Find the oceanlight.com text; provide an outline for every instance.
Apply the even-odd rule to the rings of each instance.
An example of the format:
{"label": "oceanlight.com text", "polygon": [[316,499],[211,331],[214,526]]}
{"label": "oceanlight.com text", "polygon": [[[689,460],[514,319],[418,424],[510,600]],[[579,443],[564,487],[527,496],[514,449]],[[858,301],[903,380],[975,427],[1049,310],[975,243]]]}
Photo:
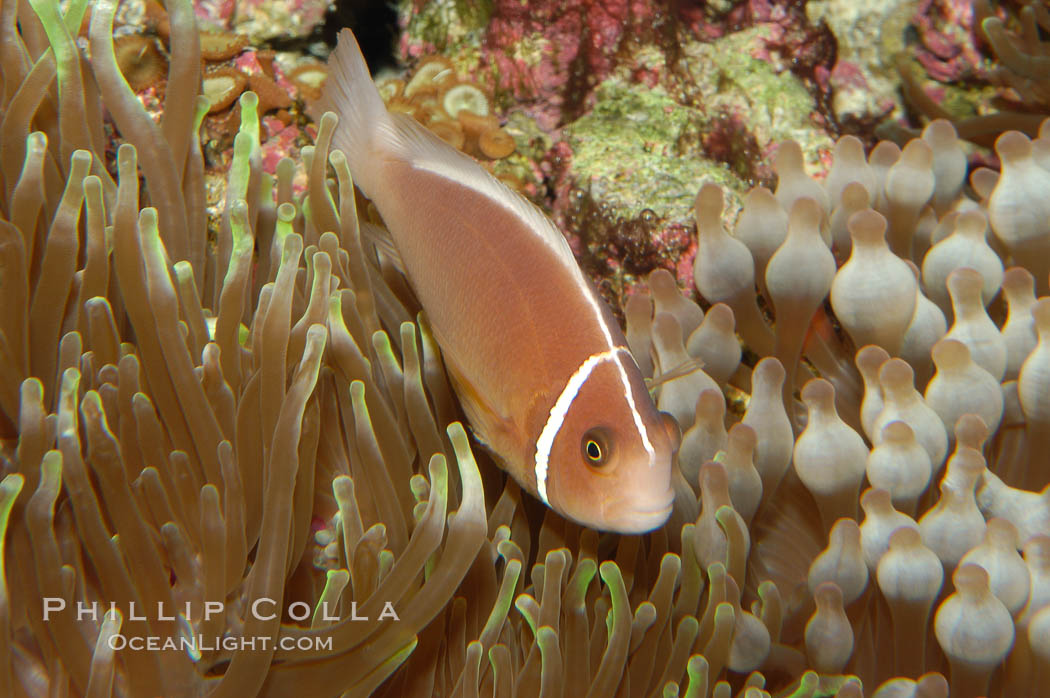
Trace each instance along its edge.
{"label": "oceanlight.com text", "polygon": [[331,651],[333,647],[333,637],[292,637],[286,636],[274,638],[268,636],[252,637],[240,637],[206,638],[200,635],[193,637],[128,636],[117,634],[108,638],[107,643],[112,650],[149,651],[179,650],[198,656],[204,652],[221,650],[229,652],[242,651],[266,651],[274,647],[284,651]]}

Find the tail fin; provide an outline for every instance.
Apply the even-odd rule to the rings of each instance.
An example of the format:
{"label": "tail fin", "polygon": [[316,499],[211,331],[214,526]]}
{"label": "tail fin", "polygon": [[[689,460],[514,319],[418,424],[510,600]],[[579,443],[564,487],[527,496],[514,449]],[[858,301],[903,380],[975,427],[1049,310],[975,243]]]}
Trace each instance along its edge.
{"label": "tail fin", "polygon": [[375,86],[355,36],[348,28],[339,33],[338,43],[328,62],[329,71],[323,94],[315,107],[318,117],[326,111],[333,111],[340,118],[333,140],[333,146],[344,152],[356,184],[368,198],[372,198],[374,191],[371,175],[375,169],[375,157],[379,144],[375,141],[389,131],[390,116]]}

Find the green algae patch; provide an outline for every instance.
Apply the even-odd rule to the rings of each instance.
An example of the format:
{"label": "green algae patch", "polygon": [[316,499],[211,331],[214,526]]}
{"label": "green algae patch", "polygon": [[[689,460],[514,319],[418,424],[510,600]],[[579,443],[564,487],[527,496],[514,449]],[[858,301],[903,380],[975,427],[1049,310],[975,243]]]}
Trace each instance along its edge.
{"label": "green algae patch", "polygon": [[703,159],[701,143],[705,122],[704,115],[698,110],[678,104],[663,90],[609,80],[598,87],[594,109],[567,127],[566,135],[573,152],[573,168],[577,188],[584,190],[610,212],[612,218],[635,219],[648,209],[662,218],[674,220],[689,217],[695,193],[704,181],[715,181],[728,188],[739,188],[741,184],[726,166]]}
{"label": "green algae patch", "polygon": [[418,6],[415,2],[407,1],[399,2],[399,13],[406,27],[406,35],[409,42],[432,45],[440,52],[460,53],[465,45],[476,49],[492,14],[492,0],[433,0]]}
{"label": "green algae patch", "polygon": [[763,25],[731,34],[711,43],[692,42],[682,47],[685,66],[692,83],[693,101],[700,105],[709,120],[725,114],[733,115],[754,138],[765,155],[779,142],[790,138],[799,142],[805,155],[810,172],[814,172],[832,144],[831,138],[814,124],[812,118],[816,105],[811,94],[801,80],[791,73],[787,64],[774,55],[767,53],[764,43],[769,37],[769,29]]}
{"label": "green algae patch", "polygon": [[[803,83],[777,61],[758,59],[768,29],[758,27],[729,35],[714,42],[691,42],[683,46],[682,65],[685,74],[671,81],[671,89],[630,82],[627,73],[620,71],[597,87],[593,110],[567,127],[565,133],[573,152],[573,168],[577,187],[585,190],[617,219],[634,219],[647,209],[666,221],[688,220],[695,195],[703,181],[713,181],[728,191],[727,212],[734,211],[741,195],[770,174],[758,171],[778,143],[790,138],[800,142],[811,174],[822,169],[833,141],[810,119],[816,105]],[[635,64],[659,70],[663,60],[654,48],[642,47],[635,56]]]}

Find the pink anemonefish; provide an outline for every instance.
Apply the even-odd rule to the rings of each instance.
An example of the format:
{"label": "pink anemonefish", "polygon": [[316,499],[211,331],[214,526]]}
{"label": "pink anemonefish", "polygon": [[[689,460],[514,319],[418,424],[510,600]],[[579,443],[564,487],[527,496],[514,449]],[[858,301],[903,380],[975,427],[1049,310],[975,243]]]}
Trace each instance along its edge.
{"label": "pink anemonefish", "polygon": [[525,488],[559,513],[589,527],[627,533],[642,533],[664,525],[673,507],[672,458],[680,437],[672,418],[657,412],[618,324],[579,268],[565,238],[539,209],[498,181],[476,163],[403,114],[387,112],[352,33],[344,29],[329,62],[329,76],[319,107],[340,116],[333,144],[344,152],[356,184],[378,209],[393,238],[407,276],[422,305],[440,347],[453,384],[477,438],[495,454],[503,467]]}

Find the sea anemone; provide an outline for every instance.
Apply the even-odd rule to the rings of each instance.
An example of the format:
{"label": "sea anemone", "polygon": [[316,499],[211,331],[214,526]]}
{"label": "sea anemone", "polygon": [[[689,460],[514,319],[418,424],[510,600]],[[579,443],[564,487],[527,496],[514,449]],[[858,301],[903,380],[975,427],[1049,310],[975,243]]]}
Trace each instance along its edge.
{"label": "sea anemone", "polygon": [[[772,583],[785,599],[783,649],[804,649],[807,664],[821,672],[850,672],[896,696],[892,675],[937,671],[950,678],[951,695],[1031,695],[1036,685],[1028,683],[1030,619],[1045,605],[1046,588],[1036,589],[1043,549],[1050,541],[1050,468],[1045,457],[1045,398],[1050,366],[1040,352],[1050,334],[1050,300],[1035,298],[1035,285],[1045,294],[1050,230],[1028,186],[1042,187],[1049,174],[1036,158],[1045,143],[1007,131],[995,143],[1004,171],[991,186],[975,183],[980,202],[963,193],[962,151],[948,122],[936,121],[902,150],[884,145],[858,160],[848,137],[841,140],[825,187],[797,167],[797,145],[788,143],[786,161],[778,154],[777,194],[748,196],[734,237],[722,226],[722,192],[707,184],[695,201],[700,245],[694,272],[702,299],[731,307],[746,347],[765,357],[750,371],[745,363],[730,377],[725,395],[750,392],[739,417],[727,412],[716,391],[698,389],[694,423],[675,414],[686,431],[679,457],[683,474],[699,472],[699,531],[712,505],[721,506],[707,488],[722,489],[738,513],[754,512],[753,470],[760,477],[760,502],[750,524],[750,552],[740,588],[757,603],[762,585]],[[658,348],[667,321],[697,328],[696,310],[663,312],[672,305],[654,285],[653,300],[632,300],[627,315],[629,341],[636,354]],[[731,424],[738,419],[758,435],[752,459],[733,457]],[[916,569],[915,592],[907,592],[907,562],[889,553],[907,548],[930,563],[935,580]],[[660,373],[701,373],[703,368],[657,363],[653,376],[660,392],[671,385]],[[922,639],[919,649],[886,662],[884,649],[905,643],[904,633]],[[700,358],[703,343],[678,330],[670,336],[686,336],[687,357]],[[845,218],[850,248],[828,229]],[[907,619],[896,607],[908,593],[916,595]],[[769,301],[771,319],[756,303],[755,277],[761,273],[758,298]],[[733,535],[710,530],[715,552]],[[724,486],[708,472],[715,462],[725,466]],[[760,670],[775,676],[772,650]],[[858,494],[864,515],[856,532]],[[946,315],[927,295],[947,304]]]}
{"label": "sea anemone", "polygon": [[[195,99],[198,82],[177,79],[201,59],[176,30],[193,12],[188,3],[173,4],[173,56],[164,121],[156,126],[139,104],[116,67],[112,44],[113,5],[97,5],[90,24],[91,71],[126,142],[118,148],[116,183],[107,177],[102,142],[73,150],[61,125],[75,118],[101,130],[101,110],[69,91],[60,91],[57,122],[31,118],[48,85],[30,81],[18,62],[4,62],[5,82],[23,79],[23,93],[37,89],[25,120],[5,119],[7,141],[24,143],[25,165],[4,180],[4,297],[15,301],[3,321],[4,376],[5,433],[2,499],[3,580],[0,673],[4,695],[39,695],[58,690],[93,695],[287,694],[289,685],[303,686],[302,669],[327,690],[370,692],[416,647],[416,634],[447,606],[486,537],[482,483],[461,426],[438,430],[423,388],[440,405],[451,405],[434,346],[361,252],[357,214],[345,162],[332,155],[342,184],[336,207],[315,204],[326,230],[287,200],[294,163],[279,164],[276,179],[258,169],[258,102],[253,92],[240,96],[241,124],[227,186],[227,214],[215,240],[204,238],[202,164],[197,133],[208,102]],[[40,10],[64,84],[78,58],[53,2]],[[193,650],[115,651],[114,641],[197,639]],[[97,603],[114,609],[81,618],[72,607]],[[306,622],[282,629],[281,621],[298,616],[294,598],[307,610]],[[255,613],[251,603],[274,598],[277,613]],[[139,153],[147,155],[146,191],[139,192]],[[251,647],[230,649],[222,639],[255,637]],[[459,477],[449,487],[448,458],[458,464]],[[334,669],[342,676],[338,689],[324,677]],[[44,620],[45,608],[59,605],[68,609]],[[306,643],[325,651],[295,655]],[[324,177],[311,193],[325,200]],[[271,664],[287,668],[284,678],[268,669]],[[296,635],[282,648],[277,636]]]}
{"label": "sea anemone", "polygon": [[[675,512],[667,525],[645,536],[607,536],[566,521],[521,493],[468,439],[435,342],[373,214],[359,203],[343,153],[329,149],[336,115],[319,119],[316,144],[267,173],[260,168],[258,96],[243,92],[223,214],[213,230],[206,226],[199,126],[210,103],[200,98],[198,34],[189,1],[171,2],[171,59],[162,121],[155,124],[135,97],[115,62],[110,2],[93,8],[86,63],[66,27],[79,25],[85,4],[40,0],[35,15],[2,5],[0,35],[4,36],[0,186],[0,583],[0,695],[347,695],[946,696],[1034,695],[1050,672],[1050,465],[1050,302],[1047,285],[1044,141],[1009,132],[998,140],[1003,172],[975,171],[966,194],[951,125],[937,122],[903,150],[883,143],[866,157],[855,140],[840,140],[830,178],[819,184],[801,168],[795,143],[781,146],[776,192],[755,190],[730,235],[718,186],[704,185],[695,202],[700,247],[694,274],[704,310],[663,271],[626,304],[627,338],[661,406],[682,424]],[[108,167],[102,105],[120,134],[113,176]],[[296,170],[306,173],[306,193],[294,194]],[[90,99],[86,79],[98,85],[101,101]]]}
{"label": "sea anemone", "polygon": [[208,61],[225,61],[239,54],[248,44],[248,40],[245,36],[222,32],[202,32],[200,36],[201,58]]}
{"label": "sea anemone", "polygon": [[288,78],[298,89],[304,100],[314,101],[320,98],[324,82],[327,78],[327,65],[311,61],[299,65],[288,74]]}
{"label": "sea anemone", "polygon": [[166,74],[167,62],[158,49],[154,38],[141,35],[133,34],[120,37],[114,41],[117,61],[122,73],[134,91],[141,91],[161,80]]}
{"label": "sea anemone", "polygon": [[[1041,2],[1028,1],[1019,3],[1020,9],[1014,14],[1001,16],[988,0],[973,0],[972,6],[962,11],[972,18],[972,40],[976,47],[966,49],[965,53],[972,54],[986,42],[997,63],[990,72],[980,71],[980,76],[1000,88],[1001,101],[1007,102],[1007,107],[994,112],[959,119],[926,93],[913,73],[905,54],[895,56],[894,61],[902,81],[902,92],[909,105],[930,119],[952,119],[960,137],[984,145],[991,145],[998,136],[1008,130],[1018,130],[1034,137],[1050,110],[1050,83],[1047,78],[1047,44],[1041,37],[1050,30],[1050,13]],[[952,58],[961,51],[946,47]],[[959,33],[959,27],[951,27],[949,31]]]}
{"label": "sea anemone", "polygon": [[209,101],[209,113],[215,113],[225,110],[237,100],[247,87],[248,83],[247,76],[239,70],[229,67],[223,67],[206,72],[202,78],[202,93]]}

